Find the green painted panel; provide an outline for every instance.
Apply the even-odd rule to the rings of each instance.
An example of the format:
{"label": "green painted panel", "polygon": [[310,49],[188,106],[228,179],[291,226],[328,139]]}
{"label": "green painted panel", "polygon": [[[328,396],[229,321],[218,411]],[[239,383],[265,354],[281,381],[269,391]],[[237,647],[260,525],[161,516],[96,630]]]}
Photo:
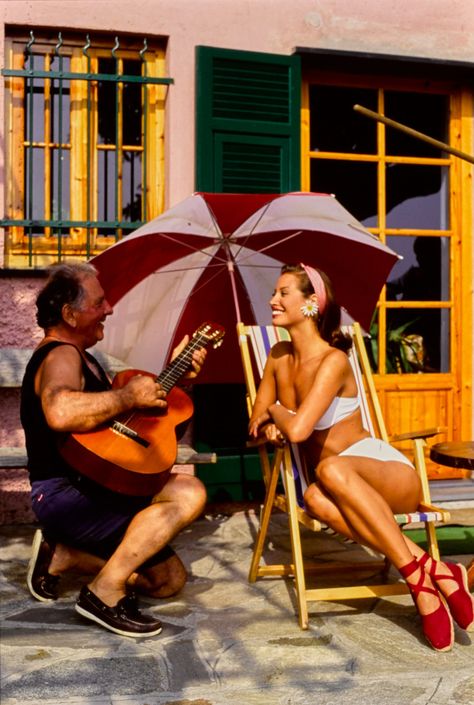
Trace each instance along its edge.
{"label": "green painted panel", "polygon": [[216,192],[283,192],[300,188],[300,101],[301,79],[299,57],[220,49],[209,47],[197,47],[196,59],[196,190]]}

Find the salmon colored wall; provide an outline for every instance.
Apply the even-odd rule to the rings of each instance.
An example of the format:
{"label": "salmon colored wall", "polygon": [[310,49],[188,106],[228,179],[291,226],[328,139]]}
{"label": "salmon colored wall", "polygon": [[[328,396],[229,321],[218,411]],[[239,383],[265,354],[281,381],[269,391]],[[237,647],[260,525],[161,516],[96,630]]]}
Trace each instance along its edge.
{"label": "salmon colored wall", "polygon": [[[36,310],[35,301],[39,289],[44,283],[45,279],[15,278],[0,279],[1,324],[0,329],[0,347],[33,348],[42,336],[42,330],[36,325],[35,314]],[[21,446],[25,443],[19,417],[19,389],[0,389],[0,446]]]}

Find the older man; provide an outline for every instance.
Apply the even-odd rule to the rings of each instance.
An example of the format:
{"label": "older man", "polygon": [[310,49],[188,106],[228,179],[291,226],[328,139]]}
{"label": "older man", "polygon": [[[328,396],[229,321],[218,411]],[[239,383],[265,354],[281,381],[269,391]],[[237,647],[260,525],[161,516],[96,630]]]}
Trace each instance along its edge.
{"label": "older man", "polygon": [[[82,587],[75,608],[83,616],[116,633],[133,637],[157,635],[162,627],[157,619],[138,610],[134,593],[130,594],[130,588],[155,597],[166,597],[178,591],[186,582],[186,572],[180,559],[168,545],[171,539],[203,511],[206,490],[197,478],[181,474],[164,473],[162,486],[153,497],[129,497],[104,488],[69,466],[58,451],[58,441],[68,432],[87,432],[119,414],[134,409],[166,409],[165,392],[153,377],[142,375],[133,376],[121,389],[112,389],[106,374],[87,349],[103,338],[105,320],[112,312],[93,266],[85,263],[56,266],[37,299],[37,322],[44,331],[44,337],[34,352],[26,370],[22,386],[21,417],[26,437],[33,509],[43,529],[35,534],[27,581],[31,594],[41,601],[56,600],[58,576],[67,571],[77,570],[94,576],[87,586]],[[200,350],[193,354],[193,369],[187,376],[195,376],[203,363],[206,351]],[[179,353],[187,343],[186,337],[174,353]]]}

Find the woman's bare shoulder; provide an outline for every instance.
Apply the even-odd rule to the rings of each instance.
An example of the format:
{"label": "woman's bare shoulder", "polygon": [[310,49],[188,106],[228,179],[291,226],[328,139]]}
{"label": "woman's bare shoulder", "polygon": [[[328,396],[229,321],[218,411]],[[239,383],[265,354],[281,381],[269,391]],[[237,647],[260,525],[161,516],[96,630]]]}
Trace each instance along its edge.
{"label": "woman's bare shoulder", "polygon": [[270,357],[275,361],[286,356],[293,354],[293,346],[291,341],[280,341],[273,345],[270,351]]}
{"label": "woman's bare shoulder", "polygon": [[343,351],[334,347],[330,347],[326,354],[321,362],[321,366],[323,365],[328,367],[332,367],[338,369],[350,369],[350,363],[347,354]]}

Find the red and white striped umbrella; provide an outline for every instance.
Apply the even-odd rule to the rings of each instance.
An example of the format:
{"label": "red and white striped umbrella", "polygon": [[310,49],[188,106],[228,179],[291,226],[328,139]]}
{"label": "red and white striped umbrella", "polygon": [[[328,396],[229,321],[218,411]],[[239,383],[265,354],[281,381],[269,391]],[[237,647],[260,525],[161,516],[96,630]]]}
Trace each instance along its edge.
{"label": "red and white striped umbrella", "polygon": [[105,339],[98,347],[133,367],[159,373],[167,363],[170,351],[186,332],[190,334],[204,321],[215,321],[228,331],[221,349],[210,353],[199,382],[234,382],[243,380],[235,330],[236,322],[267,324],[271,322],[269,301],[282,264],[302,261],[326,272],[332,280],[337,300],[364,328],[368,328],[381,289],[398,256],[370,233],[331,195],[299,192],[287,194],[218,194],[196,193],[118,242],[93,259],[108,300],[114,307],[114,314],[107,320]]}

